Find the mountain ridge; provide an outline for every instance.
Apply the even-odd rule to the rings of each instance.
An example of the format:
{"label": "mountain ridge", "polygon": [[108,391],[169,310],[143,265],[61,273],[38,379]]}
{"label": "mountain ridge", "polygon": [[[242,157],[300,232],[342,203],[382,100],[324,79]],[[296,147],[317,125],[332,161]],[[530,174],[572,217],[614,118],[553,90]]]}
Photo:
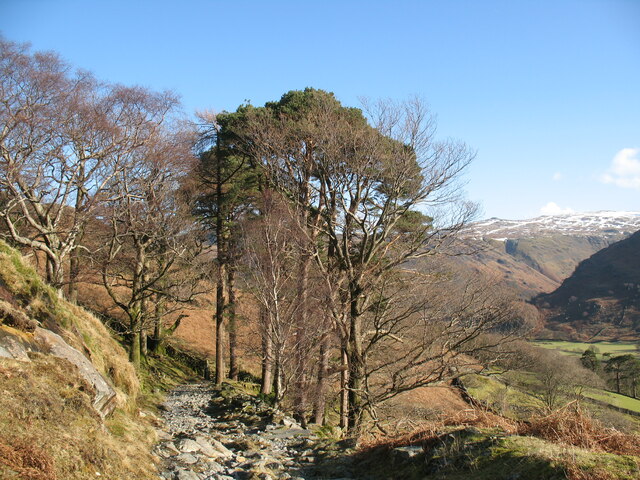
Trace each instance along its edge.
{"label": "mountain ridge", "polygon": [[495,217],[471,223],[464,231],[464,235],[477,239],[488,238],[496,240],[502,240],[534,236],[559,234],[587,236],[598,236],[608,238],[616,238],[620,236],[627,236],[640,229],[640,212],[629,211],[625,212],[603,210],[601,211],[552,215],[546,215],[520,220],[514,220],[502,219]]}
{"label": "mountain ridge", "polygon": [[604,211],[543,216],[521,220],[505,220],[492,218],[471,223],[462,233],[463,240],[477,246],[479,251],[475,254],[459,259],[458,262],[473,270],[486,273],[499,279],[519,297],[528,300],[542,293],[550,293],[560,286],[563,280],[570,276],[578,264],[598,251],[640,230],[640,212]]}

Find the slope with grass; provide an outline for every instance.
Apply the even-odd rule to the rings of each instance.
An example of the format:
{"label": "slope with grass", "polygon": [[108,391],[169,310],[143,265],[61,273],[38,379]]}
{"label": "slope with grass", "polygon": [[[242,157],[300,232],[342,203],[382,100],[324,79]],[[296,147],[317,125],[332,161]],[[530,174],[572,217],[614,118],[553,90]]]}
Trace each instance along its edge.
{"label": "slope with grass", "polygon": [[[548,411],[545,401],[544,389],[536,375],[530,372],[513,371],[498,375],[464,375],[463,380],[464,386],[472,397],[491,410],[511,420],[526,421],[535,416]],[[557,407],[574,402],[578,399],[585,410],[590,416],[618,429],[630,432],[640,433],[640,419],[633,412],[640,413],[640,400],[618,394],[599,388],[576,385],[575,387],[561,387],[558,393]]]}
{"label": "slope with grass", "polygon": [[[55,291],[46,285],[37,274],[15,250],[0,241],[0,338],[4,347],[0,349],[0,472],[2,479],[64,480],[105,478],[114,479],[156,479],[154,460],[150,453],[155,437],[154,427],[155,417],[151,412],[140,414],[145,398],[143,389],[125,351],[100,321],[86,311],[61,299]],[[106,411],[97,410],[94,402],[96,388],[76,365],[38,342],[37,332],[55,332],[67,349],[83,358],[115,393],[112,406]],[[156,365],[156,375],[165,378],[175,374]]]}
{"label": "slope with grass", "polygon": [[600,450],[587,449],[531,436],[505,432],[500,429],[467,425],[447,428],[436,432],[417,432],[408,446],[398,448],[398,442],[378,445],[358,454],[360,469],[370,472],[370,478],[379,479],[428,480],[509,480],[516,479],[541,480],[635,480],[640,474],[639,457],[631,455],[619,455]]}
{"label": "slope with grass", "polygon": [[594,348],[597,354],[601,355],[605,354],[614,355],[626,355],[624,354],[640,355],[640,352],[634,342],[616,342],[612,341],[592,342],[566,341],[562,340],[537,340],[530,342],[537,346],[559,351],[560,353],[572,356],[579,357],[589,348]]}
{"label": "slope with grass", "polygon": [[636,399],[628,396],[619,394],[612,392],[599,389],[588,389],[583,392],[584,396],[604,403],[640,414],[640,399]]}

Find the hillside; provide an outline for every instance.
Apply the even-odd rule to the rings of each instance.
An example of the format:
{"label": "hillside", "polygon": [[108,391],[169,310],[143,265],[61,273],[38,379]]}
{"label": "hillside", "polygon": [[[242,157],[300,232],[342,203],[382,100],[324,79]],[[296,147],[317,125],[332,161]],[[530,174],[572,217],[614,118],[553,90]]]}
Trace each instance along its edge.
{"label": "hillside", "polygon": [[0,241],[0,389],[3,393],[0,397],[0,479],[60,480],[97,478],[122,479],[154,479],[155,468],[149,451],[155,436],[148,415],[145,421],[138,412],[141,389],[135,371],[129,362],[125,351],[113,338],[101,322],[86,311],[59,298],[56,292],[45,284],[33,269],[25,263],[18,253]]}
{"label": "hillside", "polygon": [[573,274],[563,282],[561,286],[552,293],[536,297],[533,302],[542,312],[551,328],[564,330],[573,337],[586,339],[595,337],[628,339],[637,338],[640,334],[640,255],[640,231],[596,253],[580,263]]}
{"label": "hillside", "polygon": [[463,269],[469,269],[485,275],[490,278],[497,279],[522,299],[528,299],[542,292],[552,291],[559,286],[559,282],[551,278],[521,259],[521,255],[512,255],[506,251],[504,242],[489,239],[484,241],[479,241],[473,245],[478,251],[472,255],[453,257],[453,261]]}
{"label": "hillside", "polygon": [[465,232],[466,238],[480,249],[479,253],[468,257],[461,257],[461,262],[476,270],[487,272],[501,279],[520,296],[527,299],[542,293],[548,293],[558,288],[563,280],[572,274],[578,263],[611,244],[628,236],[640,228],[640,213],[634,212],[604,212],[545,216],[524,220],[503,220],[495,218],[472,223]]}
{"label": "hillside", "polygon": [[[390,423],[400,429],[403,415],[410,414],[405,422],[410,431],[430,418],[434,423],[426,431],[380,443],[378,447],[354,450],[333,439],[334,428],[304,429],[257,398],[230,394],[228,384],[216,394],[211,385],[178,388],[164,408],[168,424],[153,452],[164,460],[164,478],[216,478],[225,472],[236,478],[288,478],[279,475],[289,471],[303,478],[463,478],[473,474],[481,478],[513,478],[513,473],[531,478],[581,479],[593,472],[606,473],[607,478],[631,478],[638,472],[637,457],[612,454],[623,447],[586,449],[557,443],[534,432],[522,431],[510,421],[465,403],[457,389],[442,386],[422,389],[400,397],[380,411]],[[142,392],[126,353],[97,319],[84,310],[61,299],[16,252],[0,242],[0,390],[0,478],[38,480],[107,478],[112,479],[156,479],[156,459],[150,454],[158,422],[149,410],[141,411],[138,399]],[[606,471],[593,467],[606,464]],[[203,388],[207,391],[200,394],[194,391]],[[458,446],[452,449],[451,438]]]}

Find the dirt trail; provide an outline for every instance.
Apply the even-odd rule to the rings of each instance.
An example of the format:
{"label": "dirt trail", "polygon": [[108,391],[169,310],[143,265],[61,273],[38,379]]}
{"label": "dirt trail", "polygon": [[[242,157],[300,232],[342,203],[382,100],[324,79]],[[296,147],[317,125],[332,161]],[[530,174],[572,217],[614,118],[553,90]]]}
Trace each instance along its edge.
{"label": "dirt trail", "polygon": [[300,480],[323,479],[344,480],[356,478],[350,458],[334,442],[323,442],[310,430],[301,428],[295,421],[252,396],[237,393],[228,388],[219,389],[209,383],[183,385],[171,392],[163,406],[166,425],[164,429],[158,433],[160,441],[154,451],[162,460],[161,478],[175,480],[196,480],[293,479]]}

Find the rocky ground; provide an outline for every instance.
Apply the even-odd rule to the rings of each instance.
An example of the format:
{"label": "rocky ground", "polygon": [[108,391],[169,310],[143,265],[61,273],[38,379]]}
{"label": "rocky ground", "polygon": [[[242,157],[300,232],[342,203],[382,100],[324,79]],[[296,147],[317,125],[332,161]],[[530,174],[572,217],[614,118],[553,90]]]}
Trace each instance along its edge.
{"label": "rocky ground", "polygon": [[253,396],[240,393],[229,386],[220,389],[208,383],[181,386],[170,394],[163,406],[164,411],[165,427],[159,434],[160,441],[154,451],[162,460],[161,478],[169,480],[197,480],[342,479],[363,478],[355,473],[349,450],[338,442],[322,440],[310,430],[301,428],[296,422]]}

